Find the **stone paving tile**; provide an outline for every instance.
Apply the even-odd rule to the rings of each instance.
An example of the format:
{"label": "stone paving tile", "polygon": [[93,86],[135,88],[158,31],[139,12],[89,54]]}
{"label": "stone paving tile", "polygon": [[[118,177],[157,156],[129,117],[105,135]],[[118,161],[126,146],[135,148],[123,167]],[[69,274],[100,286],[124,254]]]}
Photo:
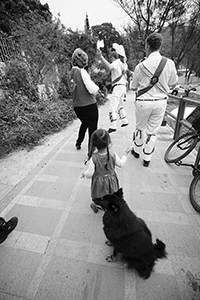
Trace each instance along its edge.
{"label": "stone paving tile", "polygon": [[[136,159],[130,154],[124,168],[116,170],[127,202],[130,207],[137,216],[143,218],[152,232],[153,241],[158,237],[165,242],[169,258],[158,261],[150,278],[146,280],[141,279],[134,270],[127,270],[120,260],[110,264],[105,258],[112,253],[113,249],[105,244],[106,239],[103,230],[102,218],[103,212],[94,213],[91,209],[90,180],[80,178],[82,172],[85,168],[84,163],[87,151],[87,138],[79,152],[74,148],[79,122],[72,126],[67,129],[72,131],[61,141],[55,147],[29,175],[5,197],[8,204],[1,213],[6,219],[16,214],[20,220],[17,227],[0,247],[1,252],[0,261],[1,265],[0,274],[0,299],[7,300],[94,300],[117,300],[161,300],[199,300],[200,283],[199,279],[200,235],[200,215],[191,206],[188,195],[188,188],[192,177],[191,168],[165,164],[164,155],[167,147],[172,141],[173,131],[166,127],[162,127],[159,133],[155,152],[149,168],[143,168],[141,159]],[[114,150],[121,156],[125,148],[131,145],[132,133],[135,125],[133,116],[134,104],[130,101],[125,102],[130,125],[122,129],[119,124],[117,132],[111,135]],[[108,128],[107,105],[101,108],[99,127]],[[187,161],[194,161],[194,153]]]}
{"label": "stone paving tile", "polygon": [[177,256],[172,256],[173,265],[177,279],[178,284],[181,296],[181,299],[184,300],[192,299],[196,300],[200,299],[200,262],[199,257],[197,258],[186,257],[180,256],[175,255]]}
{"label": "stone paving tile", "polygon": [[187,174],[189,175],[182,174],[178,175],[174,174],[173,176],[175,180],[179,187],[189,187],[190,183],[191,183],[191,175]]}
{"label": "stone paving tile", "polygon": [[22,232],[16,240],[16,241],[13,246],[13,248],[27,251],[31,251],[37,253],[41,253],[41,254],[45,253],[47,247],[51,237],[34,234],[26,233],[27,232]]}
{"label": "stone paving tile", "polygon": [[153,193],[154,201],[156,205],[156,208],[160,211],[173,212],[177,212],[184,213],[185,211],[181,202],[179,195],[175,194],[165,194],[157,192]]}
{"label": "stone paving tile", "polygon": [[19,297],[9,294],[1,293],[0,291],[0,299],[3,300],[27,300],[25,298]]}
{"label": "stone paving tile", "polygon": [[52,209],[63,210],[66,208],[67,204],[67,202],[66,201],[62,201],[54,199],[49,199],[37,197],[29,196],[25,195],[21,195],[21,196],[17,201],[16,203],[19,204],[28,206],[39,207],[47,208]]}
{"label": "stone paving tile", "polygon": [[106,238],[105,241],[100,244],[91,244],[90,250],[89,252],[88,261],[92,263],[109,266],[110,267],[115,267],[124,268],[124,266],[122,262],[118,260],[117,260],[114,262],[107,262],[106,258],[113,253],[113,247],[105,244]]}
{"label": "stone paving tile", "polygon": [[168,300],[166,299],[175,300],[181,300],[181,296],[179,290],[178,284],[175,276],[164,274],[159,274],[153,273],[149,279],[145,281],[137,277],[136,280],[136,290],[137,300],[149,299],[150,300]]}
{"label": "stone paving tile", "polygon": [[65,184],[56,182],[55,183],[49,182],[39,181],[35,181],[26,192],[25,194],[30,196],[46,198],[55,199],[62,201],[67,201],[70,196],[72,191],[74,187],[74,182],[69,180],[66,180]]}
{"label": "stone paving tile", "polygon": [[164,242],[165,242],[165,237],[163,228],[164,224],[160,222],[152,221],[148,221],[150,220],[146,221],[145,219],[145,221],[152,234],[152,238],[154,242],[155,241],[157,237],[158,238]]}
{"label": "stone paving tile", "polygon": [[170,180],[170,178],[169,178],[167,173],[152,172],[150,173],[149,171],[149,177],[150,185],[153,186],[157,186],[157,185],[164,189],[165,188],[170,188],[168,187],[172,186],[172,184]]}
{"label": "stone paving tile", "polygon": [[163,228],[165,237],[165,241],[167,245],[168,251],[171,254],[194,258],[199,258],[200,256],[200,241],[197,236],[193,229],[194,225],[180,224],[175,224],[167,223]]}
{"label": "stone paving tile", "polygon": [[183,225],[187,224],[191,224],[190,220],[186,214],[184,213],[168,212],[159,212],[159,221],[164,223],[177,224]]}
{"label": "stone paving tile", "polygon": [[65,153],[67,152],[63,153],[57,153],[59,154],[55,156],[54,160],[58,161],[69,162],[69,161],[72,162],[79,163],[79,167],[81,162],[82,163],[83,163],[85,156],[85,155],[78,153],[78,150],[77,153]]}
{"label": "stone paving tile", "polygon": [[44,170],[42,174],[49,175],[64,177],[66,178],[66,182],[69,179],[76,179],[81,173],[84,167],[84,165],[79,163],[75,163],[70,165],[70,163],[66,161],[65,163],[62,161],[57,161],[53,160],[55,161],[51,161],[48,165]]}
{"label": "stone paving tile", "polygon": [[17,226],[17,230],[20,231],[24,232],[33,233],[46,236],[51,236],[61,216],[62,211],[58,210],[41,207],[36,207],[16,204],[10,211],[6,218],[8,218],[12,217],[14,215],[18,216],[19,221]]}
{"label": "stone paving tile", "polygon": [[129,198],[127,202],[128,203],[130,208],[134,211],[140,209],[142,209],[154,211],[156,210],[156,203],[155,203],[153,194],[151,191],[147,191],[147,192],[140,189],[135,191],[131,189]]}
{"label": "stone paving tile", "polygon": [[13,188],[13,186],[2,184],[0,184],[0,200],[4,198]]}
{"label": "stone paving tile", "polygon": [[122,300],[124,297],[124,269],[120,268],[109,268],[111,267],[96,264],[88,263],[76,259],[65,259],[58,257],[52,257],[52,259],[37,292],[35,299],[38,300],[49,299],[47,300],[64,299],[77,300],[86,299],[91,300],[95,299],[108,300]]}
{"label": "stone paving tile", "polygon": [[191,214],[195,213],[196,215],[196,212],[194,208],[192,206],[190,202],[188,192],[188,188],[186,193],[181,193],[183,194],[179,195],[179,198],[184,209],[186,213]]}
{"label": "stone paving tile", "polygon": [[1,247],[1,257],[0,280],[0,292],[6,293],[17,296],[25,297],[29,286],[36,271],[41,262],[42,256],[41,254],[37,253],[10,248],[5,247]]}
{"label": "stone paving tile", "polygon": [[57,242],[55,249],[53,254],[59,257],[76,259],[79,260],[88,261],[89,252],[91,247],[91,244],[86,242],[69,240],[65,239],[59,239]]}
{"label": "stone paving tile", "polygon": [[88,242],[96,244],[100,244],[104,243],[105,239],[105,237],[102,230],[102,221],[96,218],[96,214],[86,215],[82,214],[70,213],[67,219],[61,234],[61,238],[65,238],[65,239],[77,241]]}

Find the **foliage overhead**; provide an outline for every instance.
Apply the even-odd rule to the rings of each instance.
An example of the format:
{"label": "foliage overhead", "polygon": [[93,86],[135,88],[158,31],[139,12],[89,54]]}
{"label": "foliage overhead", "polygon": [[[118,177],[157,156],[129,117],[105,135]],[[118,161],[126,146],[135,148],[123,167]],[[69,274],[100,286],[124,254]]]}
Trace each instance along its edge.
{"label": "foliage overhead", "polygon": [[180,17],[185,11],[185,3],[187,3],[187,0],[158,0],[160,1],[154,0],[149,1],[147,0],[112,0],[116,3],[125,11],[125,13],[129,16],[131,20],[137,28],[139,32],[141,37],[144,40],[152,32],[156,31],[160,32],[162,29],[172,17]]}
{"label": "foliage overhead", "polygon": [[117,43],[120,44],[122,43],[122,39],[121,36],[117,30],[113,27],[112,23],[101,23],[103,24],[99,25],[92,26],[92,34],[96,39],[105,41],[104,42],[104,47],[103,51],[107,54],[109,53],[109,49],[111,48],[113,43]]}
{"label": "foliage overhead", "polygon": [[42,5],[39,0],[1,0],[0,3],[0,31],[1,31],[6,34],[10,35],[12,31],[12,29],[24,15],[28,13],[30,14],[31,12],[39,16],[44,20],[47,21],[51,20],[52,16],[51,11],[50,13],[48,4],[46,4]]}

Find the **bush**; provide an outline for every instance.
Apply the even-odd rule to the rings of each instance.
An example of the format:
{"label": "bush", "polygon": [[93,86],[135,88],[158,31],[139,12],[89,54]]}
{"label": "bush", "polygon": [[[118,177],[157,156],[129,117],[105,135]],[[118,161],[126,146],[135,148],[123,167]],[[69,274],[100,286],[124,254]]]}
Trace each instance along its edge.
{"label": "bush", "polygon": [[27,96],[30,100],[35,101],[38,99],[37,83],[36,83],[33,75],[30,70],[31,70],[28,65],[24,60],[20,59],[15,59],[10,61],[8,65],[6,67],[6,75],[4,81],[5,88],[9,90],[10,94],[14,94],[16,93],[21,94]]}
{"label": "bush", "polygon": [[70,99],[71,97],[71,95],[68,87],[67,80],[68,72],[70,71],[66,71],[63,76],[62,76],[59,84],[58,93],[60,98],[63,99]]}
{"label": "bush", "polygon": [[[39,144],[44,136],[60,131],[63,129],[76,118],[72,102],[64,77],[59,90],[60,99],[54,95],[47,95],[47,97],[39,98],[37,87],[34,77],[30,72],[27,64],[22,61],[16,60],[10,62],[6,69],[6,74],[2,82],[4,90],[4,96],[0,102],[0,158],[14,150],[27,147],[31,148]],[[106,101],[104,96],[99,92],[96,97],[98,105],[102,105]]]}
{"label": "bush", "polygon": [[102,92],[105,92],[105,88],[110,85],[111,81],[110,72],[109,72],[102,70],[97,71],[99,72],[95,72],[93,71],[91,75],[92,80],[97,84]]}
{"label": "bush", "polygon": [[76,118],[73,108],[71,100],[56,100],[56,102],[52,101],[52,99],[40,100],[33,102],[25,96],[18,94],[11,94],[6,91],[4,99],[1,100],[0,105],[0,157],[14,150],[28,146],[29,148],[38,145],[43,137],[49,134],[57,132],[66,127],[72,120]]}

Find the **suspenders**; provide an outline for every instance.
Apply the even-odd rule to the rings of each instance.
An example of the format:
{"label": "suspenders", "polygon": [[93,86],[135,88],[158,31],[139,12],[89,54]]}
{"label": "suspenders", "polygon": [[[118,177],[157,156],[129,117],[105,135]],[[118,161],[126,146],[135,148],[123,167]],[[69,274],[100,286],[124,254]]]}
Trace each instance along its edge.
{"label": "suspenders", "polygon": [[149,90],[158,82],[159,78],[159,77],[161,73],[164,68],[167,61],[167,58],[163,56],[162,57],[162,58],[153,76],[150,81],[149,86],[146,87],[138,91],[137,96],[138,97],[145,93]]}

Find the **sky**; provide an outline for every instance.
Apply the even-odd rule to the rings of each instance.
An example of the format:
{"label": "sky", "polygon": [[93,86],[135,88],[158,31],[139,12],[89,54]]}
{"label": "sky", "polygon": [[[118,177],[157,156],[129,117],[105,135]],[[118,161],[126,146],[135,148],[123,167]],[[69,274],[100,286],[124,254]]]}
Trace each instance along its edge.
{"label": "sky", "polygon": [[67,28],[71,27],[74,30],[78,29],[83,31],[87,12],[89,20],[90,27],[94,25],[100,25],[105,22],[111,22],[117,31],[123,31],[123,26],[129,22],[129,18],[122,9],[118,6],[111,0],[50,0],[39,0],[43,4],[47,3],[51,12],[54,16],[58,16],[58,12],[60,15],[60,19],[63,25]]}

